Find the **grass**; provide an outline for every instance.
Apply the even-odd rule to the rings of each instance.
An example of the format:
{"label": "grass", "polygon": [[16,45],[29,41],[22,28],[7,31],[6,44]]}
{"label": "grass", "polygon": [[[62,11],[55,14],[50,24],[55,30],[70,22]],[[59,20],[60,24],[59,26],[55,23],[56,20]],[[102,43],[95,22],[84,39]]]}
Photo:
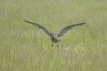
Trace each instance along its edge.
{"label": "grass", "polygon": [[[107,37],[107,33],[106,29],[107,25],[107,19],[106,21],[107,15],[107,1],[105,0],[95,0],[91,1],[85,0],[56,0],[46,0],[42,1],[38,0],[18,0],[2,0],[0,3],[0,71],[106,71],[107,69]],[[24,20],[26,20],[34,22],[42,25],[46,27],[53,32],[58,31],[66,26],[83,22],[86,22],[86,24],[69,32],[59,39],[63,40],[63,41],[57,44],[60,46],[57,48],[55,43],[54,47],[51,47],[51,42],[49,37],[41,30],[23,21]]]}

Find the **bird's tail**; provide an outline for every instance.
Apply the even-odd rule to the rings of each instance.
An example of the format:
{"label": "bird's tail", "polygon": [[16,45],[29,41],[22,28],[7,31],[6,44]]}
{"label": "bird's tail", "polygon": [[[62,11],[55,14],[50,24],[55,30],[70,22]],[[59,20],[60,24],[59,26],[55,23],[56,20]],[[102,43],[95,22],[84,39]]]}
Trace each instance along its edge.
{"label": "bird's tail", "polygon": [[58,39],[57,43],[62,42],[60,41],[63,41]]}

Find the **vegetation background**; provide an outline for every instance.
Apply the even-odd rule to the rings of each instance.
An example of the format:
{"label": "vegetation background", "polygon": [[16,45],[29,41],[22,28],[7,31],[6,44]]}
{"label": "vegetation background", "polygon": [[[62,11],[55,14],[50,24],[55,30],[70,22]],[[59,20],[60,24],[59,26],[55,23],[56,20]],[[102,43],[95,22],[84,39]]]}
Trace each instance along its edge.
{"label": "vegetation background", "polygon": [[[0,3],[0,71],[107,71],[107,0],[1,0]],[[59,39],[63,40],[62,42],[58,43],[59,47],[57,48],[55,43],[54,47],[51,47],[51,42],[49,37],[41,30],[32,25],[25,22],[22,20],[26,20],[37,23],[41,25],[42,25],[48,29],[53,32],[58,31],[66,26],[79,23],[86,22],[86,24],[80,27],[70,31],[62,37]]]}

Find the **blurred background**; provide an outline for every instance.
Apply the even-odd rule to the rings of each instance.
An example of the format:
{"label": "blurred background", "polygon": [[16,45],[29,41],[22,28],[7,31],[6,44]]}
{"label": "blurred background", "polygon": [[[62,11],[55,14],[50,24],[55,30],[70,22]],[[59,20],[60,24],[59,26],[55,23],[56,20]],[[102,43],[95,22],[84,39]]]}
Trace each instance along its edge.
{"label": "blurred background", "polygon": [[[0,71],[106,71],[107,69],[107,35],[107,19],[107,0],[56,0],[1,0],[0,3]],[[41,30],[30,24],[23,21],[23,20],[27,20],[41,25],[45,27],[51,31],[52,32],[56,32],[60,30],[66,26],[79,23],[86,22],[86,24],[82,26],[70,31],[62,37],[60,39],[63,41],[57,44],[60,46],[58,48],[55,43],[54,46],[55,47],[51,47],[52,42],[51,42],[49,37]]]}

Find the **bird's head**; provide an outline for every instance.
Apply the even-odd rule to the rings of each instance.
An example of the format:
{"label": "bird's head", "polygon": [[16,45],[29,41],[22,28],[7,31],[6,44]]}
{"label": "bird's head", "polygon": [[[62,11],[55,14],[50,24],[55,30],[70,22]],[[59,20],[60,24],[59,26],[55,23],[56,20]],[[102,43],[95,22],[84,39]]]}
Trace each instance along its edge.
{"label": "bird's head", "polygon": [[55,38],[57,39],[58,37],[57,38],[57,33],[52,33],[52,36],[50,37]]}

